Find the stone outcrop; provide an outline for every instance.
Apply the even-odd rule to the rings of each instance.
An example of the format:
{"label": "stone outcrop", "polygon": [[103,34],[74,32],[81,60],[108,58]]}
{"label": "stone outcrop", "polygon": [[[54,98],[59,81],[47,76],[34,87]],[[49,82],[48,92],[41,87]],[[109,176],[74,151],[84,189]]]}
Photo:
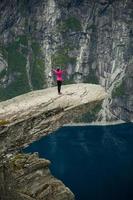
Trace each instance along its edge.
{"label": "stone outcrop", "polygon": [[[29,154],[18,154],[12,155],[4,165],[4,169],[2,165],[1,167],[0,174],[3,174],[3,179],[1,176],[0,193],[0,199],[3,200],[7,199],[10,200],[14,200],[12,199],[19,200],[52,200],[50,199],[57,200],[73,200],[74,196],[72,192],[60,181],[51,175],[49,168],[50,161],[45,159],[38,158],[37,152],[31,155]],[[2,187],[3,187],[3,190],[1,190],[1,186]]]}
{"label": "stone outcrop", "polygon": [[18,153],[20,149],[26,146],[33,141],[56,130],[64,124],[73,122],[85,114],[91,112],[99,104],[101,104],[106,95],[105,91],[100,85],[86,84],[78,84],[66,85],[62,86],[62,94],[58,96],[56,87],[31,92],[6,101],[0,103],[0,136],[1,140],[0,145],[0,178],[1,176],[0,192],[2,200],[8,199],[9,195],[12,199],[21,200],[70,200],[74,200],[74,195],[63,183],[52,176],[48,168],[50,161],[38,158],[37,154],[29,155]]}
{"label": "stone outcrop", "polygon": [[105,98],[105,93],[103,88],[99,85],[89,84],[85,84],[81,83],[82,84],[63,85],[63,94],[58,95],[56,87],[31,92],[17,97],[0,103],[0,117],[1,123],[7,123],[0,127],[1,142],[0,149],[0,153],[2,156],[2,153],[22,147],[31,141],[35,140],[43,135],[47,135],[48,133],[52,132],[64,124],[67,123],[73,122],[75,118],[79,117],[84,113],[86,113],[96,106],[100,102]]}

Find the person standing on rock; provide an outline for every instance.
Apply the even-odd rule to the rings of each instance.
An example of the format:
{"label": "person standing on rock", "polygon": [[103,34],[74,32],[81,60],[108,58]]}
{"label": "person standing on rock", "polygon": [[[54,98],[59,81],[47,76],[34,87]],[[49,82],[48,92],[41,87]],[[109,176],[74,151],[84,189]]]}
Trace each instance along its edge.
{"label": "person standing on rock", "polygon": [[61,94],[61,87],[63,79],[62,76],[65,71],[66,70],[62,70],[59,68],[55,69],[57,70],[53,69],[52,68],[52,72],[56,75],[57,85],[58,90],[58,94]]}

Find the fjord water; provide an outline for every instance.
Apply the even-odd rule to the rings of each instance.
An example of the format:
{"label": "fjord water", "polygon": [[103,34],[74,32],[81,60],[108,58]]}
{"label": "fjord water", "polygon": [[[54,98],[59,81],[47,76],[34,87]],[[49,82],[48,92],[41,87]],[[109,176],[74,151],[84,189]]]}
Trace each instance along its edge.
{"label": "fjord water", "polygon": [[73,192],[75,194],[76,200],[129,200],[133,199],[133,124],[129,123],[130,124],[125,124],[102,126],[96,126],[92,125],[86,126],[74,126],[64,127],[60,129],[54,133],[42,138],[41,140],[35,142],[25,149],[24,148],[24,152],[39,152],[40,157],[43,157],[51,160],[51,168],[52,174],[63,181],[65,185],[69,187]]}

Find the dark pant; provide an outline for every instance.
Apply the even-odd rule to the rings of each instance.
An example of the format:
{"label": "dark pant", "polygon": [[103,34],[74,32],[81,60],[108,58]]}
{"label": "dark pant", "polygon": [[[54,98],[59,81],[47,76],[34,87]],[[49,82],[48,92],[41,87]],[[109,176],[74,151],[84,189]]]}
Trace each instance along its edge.
{"label": "dark pant", "polygon": [[62,81],[57,81],[58,91],[59,94],[61,90]]}

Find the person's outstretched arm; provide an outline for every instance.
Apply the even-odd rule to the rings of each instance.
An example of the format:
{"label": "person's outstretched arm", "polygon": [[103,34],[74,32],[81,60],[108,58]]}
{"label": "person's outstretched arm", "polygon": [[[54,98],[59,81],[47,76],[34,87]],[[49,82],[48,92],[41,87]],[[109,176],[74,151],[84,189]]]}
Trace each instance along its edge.
{"label": "person's outstretched arm", "polygon": [[65,69],[61,71],[63,72],[61,73],[66,73],[67,75],[67,70]]}
{"label": "person's outstretched arm", "polygon": [[52,72],[55,73],[56,73],[56,70],[55,69],[51,69]]}

